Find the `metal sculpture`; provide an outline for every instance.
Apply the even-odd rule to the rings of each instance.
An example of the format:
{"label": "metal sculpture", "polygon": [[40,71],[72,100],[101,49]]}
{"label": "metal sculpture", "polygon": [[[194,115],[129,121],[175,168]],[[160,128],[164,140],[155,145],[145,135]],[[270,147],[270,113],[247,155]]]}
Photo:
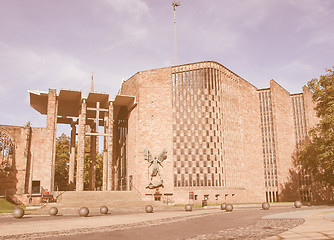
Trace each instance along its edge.
{"label": "metal sculpture", "polygon": [[[160,174],[160,170],[159,168],[160,166],[163,167],[161,163],[167,159],[167,153],[166,149],[163,149],[163,150],[159,155],[158,157],[153,157],[148,148],[145,148],[144,151],[144,158],[149,164],[148,169],[152,168],[150,176],[150,181],[146,188],[153,189],[161,187],[165,187],[163,185],[163,180]],[[159,177],[159,181],[155,180],[158,176]]]}

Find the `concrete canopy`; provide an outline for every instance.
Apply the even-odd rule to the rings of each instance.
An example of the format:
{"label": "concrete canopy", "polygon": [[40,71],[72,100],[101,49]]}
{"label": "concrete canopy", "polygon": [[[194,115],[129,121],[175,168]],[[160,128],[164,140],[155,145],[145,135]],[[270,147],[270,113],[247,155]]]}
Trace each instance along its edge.
{"label": "concrete canopy", "polygon": [[135,96],[121,95],[116,95],[116,96],[113,102],[114,108],[114,115],[117,116],[118,116],[119,112],[121,107],[126,107],[128,111],[130,111],[135,107],[137,103],[136,102],[136,98]]}
{"label": "concrete canopy", "polygon": [[135,96],[121,95],[116,95],[115,100],[114,98],[113,105],[116,106],[125,106],[129,109],[128,110],[132,108],[136,103],[136,98]]}
{"label": "concrete canopy", "polygon": [[[57,111],[57,123],[70,124],[74,123],[72,117],[79,117],[82,101],[85,100],[87,105],[87,110],[86,117],[89,122],[96,118],[97,110],[98,112],[99,126],[103,126],[104,113],[108,111],[110,102],[109,94],[90,92],[86,98],[82,96],[82,92],[74,90],[69,90],[61,89],[57,95],[58,106]],[[49,93],[45,91],[29,90],[30,98],[30,104],[35,110],[44,115],[48,114],[47,113],[48,103],[48,95]],[[116,95],[116,96],[112,103],[115,107],[114,110],[117,115],[121,107],[126,107],[130,112],[136,105],[136,96],[120,95]]]}
{"label": "concrete canopy", "polygon": [[30,95],[30,106],[40,113],[44,115],[48,114],[47,113],[47,108],[48,92],[44,92],[35,90],[28,90],[28,91]]}
{"label": "concrete canopy", "polygon": [[[80,91],[70,90],[60,90],[60,91],[57,97],[58,101],[58,116],[61,116],[78,117],[80,112],[82,95]],[[30,98],[30,104],[35,110],[44,115],[48,114],[47,113],[48,96],[48,92],[45,92],[33,90],[29,90]]]}

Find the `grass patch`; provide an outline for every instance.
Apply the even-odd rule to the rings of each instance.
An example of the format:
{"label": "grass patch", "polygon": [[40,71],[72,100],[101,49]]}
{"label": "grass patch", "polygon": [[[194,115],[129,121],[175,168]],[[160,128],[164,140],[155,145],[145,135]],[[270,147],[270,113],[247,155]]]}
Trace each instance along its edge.
{"label": "grass patch", "polygon": [[[14,209],[15,205],[11,203],[4,199],[0,199],[0,213],[11,213]],[[25,205],[20,205],[20,207],[22,207],[25,211]]]}

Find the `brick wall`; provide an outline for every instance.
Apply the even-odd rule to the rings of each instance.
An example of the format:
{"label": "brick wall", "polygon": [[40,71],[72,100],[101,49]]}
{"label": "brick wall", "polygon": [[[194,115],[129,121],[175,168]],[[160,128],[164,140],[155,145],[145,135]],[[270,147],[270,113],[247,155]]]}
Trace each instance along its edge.
{"label": "brick wall", "polygon": [[[0,131],[3,132],[11,138],[14,143],[14,164],[12,170],[8,172],[8,174],[1,173],[0,182],[0,193],[7,189],[13,193],[22,194],[31,192],[31,180],[39,180],[42,188],[51,190],[50,182],[51,176],[51,162],[46,157],[50,150],[46,143],[46,128],[36,128],[2,125],[0,125]],[[28,131],[31,131],[30,140],[27,140]]]}
{"label": "brick wall", "polygon": [[316,115],[316,111],[314,110],[315,104],[313,101],[312,97],[313,95],[312,93],[307,86],[304,86],[303,89],[303,94],[305,110],[306,120],[306,125],[308,129],[312,128],[313,127],[319,122],[319,118]]}
{"label": "brick wall", "polygon": [[[197,120],[203,123],[203,131],[207,131],[211,134],[207,140],[213,151],[212,162],[217,154],[223,155],[226,165],[224,170],[226,175],[222,178],[223,184],[219,187],[194,187],[186,186],[175,188],[174,180],[176,155],[173,156],[174,141],[176,136],[173,127],[173,90],[172,68],[157,69],[138,73],[123,83],[119,94],[136,96],[138,104],[129,115],[128,126],[128,175],[132,175],[135,188],[143,195],[148,194],[153,194],[154,190],[145,189],[149,181],[148,165],[144,160],[144,148],[148,147],[154,156],[158,155],[165,146],[168,152],[168,158],[160,169],[164,182],[165,188],[160,189],[160,193],[173,193],[176,201],[187,201],[190,190],[204,196],[207,191],[212,199],[217,195],[232,198],[228,201],[264,201],[265,197],[261,138],[260,133],[260,119],[258,94],[256,88],[235,74],[218,64],[210,62],[198,65],[197,67],[208,68],[207,77],[210,91],[198,98],[200,113],[196,111],[193,101],[194,97],[184,95],[184,101],[188,101],[192,111],[200,118],[203,110],[203,119]],[[214,137],[214,130],[219,124],[223,143],[222,148],[210,141],[210,136]],[[218,114],[212,122],[207,108],[212,106],[215,100],[222,111],[215,110]],[[198,94],[196,90],[192,89],[187,94]],[[183,68],[188,70],[196,67],[190,65]],[[205,117],[210,118],[209,124],[205,125]],[[219,87],[219,93],[215,91],[214,86]],[[190,118],[185,118],[183,122],[190,122]],[[213,77],[220,71],[220,77]],[[183,66],[176,70],[182,72]],[[206,148],[206,141],[204,145],[201,147]],[[207,96],[212,96],[209,101]],[[222,99],[217,99],[219,94]],[[188,145],[193,144],[188,140]],[[218,179],[217,173],[214,178]],[[210,168],[212,173],[214,168]]]}
{"label": "brick wall", "polygon": [[[52,163],[52,159],[46,157],[47,153],[49,153],[50,149],[47,144],[47,130],[44,128],[32,128],[31,149],[31,158],[32,174],[31,178],[33,181],[38,180],[40,181],[42,187],[51,191],[52,188],[50,180],[52,171],[51,170]],[[28,187],[31,187],[30,183]]]}
{"label": "brick wall", "polygon": [[173,188],[173,181],[172,168],[173,164],[172,153],[172,121],[171,76],[171,68],[166,68],[137,73],[131,80],[133,85],[128,84],[128,82],[123,83],[122,89],[120,93],[125,95],[132,94],[136,96],[138,105],[132,111],[129,116],[128,125],[128,175],[132,175],[134,186],[143,196],[146,194],[153,194],[155,190],[145,189],[149,182],[148,164],[144,159],[144,149],[148,147],[153,156],[157,156],[166,147],[168,158],[162,163],[163,167],[160,167],[161,178],[163,178],[165,187],[160,189],[160,193],[168,192],[172,192]]}
{"label": "brick wall", "polygon": [[244,168],[243,176],[245,185],[246,194],[245,192],[246,199],[242,202],[260,202],[265,201],[264,173],[262,141],[261,140],[260,114],[259,99],[258,93],[256,88],[252,86],[250,87],[248,83],[243,80],[240,80],[240,93],[241,97],[240,116],[242,120],[241,130],[242,142],[240,146],[243,150]]}
{"label": "brick wall", "polygon": [[285,186],[290,180],[290,170],[294,171],[293,166],[292,155],[294,154],[296,146],[295,133],[295,129],[293,119],[293,115],[292,102],[290,94],[277,83],[271,79],[270,85],[271,95],[272,96],[273,114],[274,127],[276,135],[276,153],[277,161],[278,175],[279,191],[280,201],[284,201],[281,195],[282,190],[284,190]]}

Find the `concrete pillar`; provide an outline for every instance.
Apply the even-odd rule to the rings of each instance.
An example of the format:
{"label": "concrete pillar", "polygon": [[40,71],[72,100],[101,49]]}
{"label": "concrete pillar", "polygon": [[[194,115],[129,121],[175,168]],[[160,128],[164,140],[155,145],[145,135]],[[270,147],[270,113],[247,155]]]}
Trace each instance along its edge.
{"label": "concrete pillar", "polygon": [[[51,166],[50,170],[51,172],[51,176],[49,186],[44,186],[44,188],[48,188],[50,192],[54,191],[55,173],[55,162],[56,144],[57,122],[57,113],[58,107],[57,94],[56,89],[49,89],[48,97],[47,112],[47,122],[46,126],[47,132],[46,148],[51,150],[47,151],[46,158],[46,162],[49,162]],[[43,184],[41,181],[41,185],[43,186]]]}
{"label": "concrete pillar", "polygon": [[[95,190],[96,174],[96,153],[97,151],[96,146],[97,138],[99,137],[91,135],[93,136],[90,137],[90,172],[89,177],[90,175],[89,184],[89,189],[91,190]],[[95,127],[90,129],[92,129],[91,133],[96,132]]]}
{"label": "concrete pillar", "polygon": [[101,190],[106,191],[107,191],[108,177],[108,152],[105,148],[103,155],[103,189]]}
{"label": "concrete pillar", "polygon": [[85,98],[82,103],[81,110],[81,112],[79,116],[78,137],[78,142],[77,161],[77,165],[76,184],[76,191],[83,191],[84,189],[84,165],[85,145],[85,141],[86,121],[86,105]]}
{"label": "concrete pillar", "polygon": [[30,152],[31,144],[31,133],[32,131],[30,126],[30,122],[29,121],[25,127],[24,125],[25,139],[25,147],[24,156],[25,164],[26,168],[22,170],[25,171],[24,177],[22,183],[22,187],[17,188],[17,192],[20,193],[27,193],[29,192],[30,178],[32,172],[31,163],[31,150]]}
{"label": "concrete pillar", "polygon": [[108,132],[106,132],[110,135],[106,138],[108,138],[107,155],[108,161],[108,177],[107,190],[109,191],[113,190],[113,148],[113,130],[114,132],[113,125],[113,107],[112,102],[110,102],[109,107],[108,126]]}
{"label": "concrete pillar", "polygon": [[[110,137],[104,136],[103,155],[103,176],[102,189],[103,191],[107,191],[108,177],[108,150],[107,152],[108,144],[107,146],[109,138]],[[110,113],[106,112],[104,114],[104,133],[108,133],[109,123],[109,114]]]}
{"label": "concrete pillar", "polygon": [[74,188],[74,181],[75,163],[75,150],[76,132],[76,126],[77,125],[73,124],[70,126],[72,127],[71,134],[71,139],[70,152],[70,156],[69,173],[69,190],[73,190]]}

